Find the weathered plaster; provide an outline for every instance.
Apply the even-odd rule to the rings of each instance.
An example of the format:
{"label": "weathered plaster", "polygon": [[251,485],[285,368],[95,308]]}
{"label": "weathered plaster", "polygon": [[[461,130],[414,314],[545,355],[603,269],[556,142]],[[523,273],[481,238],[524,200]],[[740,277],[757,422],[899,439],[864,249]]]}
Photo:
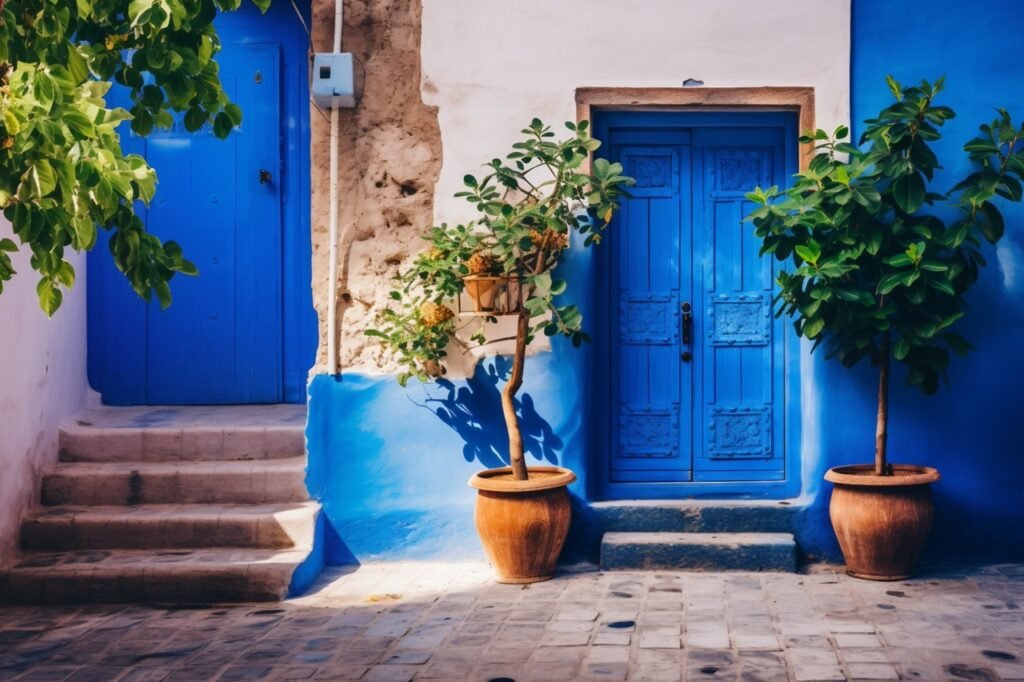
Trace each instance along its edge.
{"label": "weathered plaster", "polygon": [[[81,408],[86,394],[86,333],[85,258],[71,258],[77,274],[76,288],[65,295],[64,302],[52,319],[48,319],[39,307],[35,290],[36,278],[28,263],[29,253],[24,249],[12,258],[18,274],[4,286],[0,299],[0,451],[0,559],[0,564],[15,553],[21,514],[37,500],[41,469],[56,461],[58,423]],[[0,221],[0,238],[11,236],[9,223]]]}
{"label": "weathered plaster", "polygon": [[[420,0],[350,0],[345,2],[342,49],[356,56],[357,107],[341,111],[339,193],[339,325],[341,340],[339,356],[342,367],[377,367],[381,349],[362,334],[384,302],[400,263],[419,249],[419,236],[432,224],[434,185],[440,166],[441,147],[435,108],[424,104],[420,95]],[[326,112],[313,111],[311,117],[312,230],[314,304],[320,318],[320,341],[314,373],[326,369],[326,323],[329,300],[328,264],[329,126]],[[313,41],[319,50],[330,50],[333,26],[334,1],[315,0],[312,10]]]}

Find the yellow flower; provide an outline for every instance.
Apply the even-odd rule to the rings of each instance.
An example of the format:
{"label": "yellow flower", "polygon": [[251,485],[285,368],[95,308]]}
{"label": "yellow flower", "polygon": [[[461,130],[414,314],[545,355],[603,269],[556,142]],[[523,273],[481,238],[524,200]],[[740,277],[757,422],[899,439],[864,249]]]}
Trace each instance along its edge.
{"label": "yellow flower", "polygon": [[428,327],[434,327],[439,326],[450,320],[454,317],[454,312],[446,306],[427,301],[419,308],[419,317],[421,322]]}
{"label": "yellow flower", "polygon": [[530,234],[531,240],[535,246],[539,246],[544,241],[545,235],[547,238],[547,248],[554,250],[559,250],[567,248],[569,243],[569,236],[565,233],[561,233],[550,230],[546,230],[542,232],[533,229]]}
{"label": "yellow flower", "polygon": [[487,275],[494,274],[497,264],[493,255],[485,251],[478,251],[471,255],[466,264],[471,275]]}

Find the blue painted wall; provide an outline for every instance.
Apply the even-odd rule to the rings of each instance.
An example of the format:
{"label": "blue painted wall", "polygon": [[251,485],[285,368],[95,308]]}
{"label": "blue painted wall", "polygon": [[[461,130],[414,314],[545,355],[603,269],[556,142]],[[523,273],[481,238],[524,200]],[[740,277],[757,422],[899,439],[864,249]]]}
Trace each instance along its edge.
{"label": "blue painted wall", "polygon": [[[1024,484],[1024,421],[1020,414],[1024,358],[1024,209],[1018,205],[1006,207],[1007,233],[998,247],[985,249],[989,265],[969,298],[972,309],[958,328],[978,349],[951,368],[950,389],[928,398],[898,381],[891,396],[890,450],[896,459],[939,467],[944,479],[936,485],[937,521],[929,549],[930,553],[1016,557],[1024,556],[1024,527],[1019,522]],[[954,0],[857,0],[853,1],[852,116],[855,123],[873,115],[891,99],[883,80],[888,72],[904,83],[947,76],[941,103],[954,107],[958,115],[944,127],[944,138],[934,146],[946,169],[938,175],[938,186],[946,189],[970,170],[961,146],[975,135],[979,124],[995,118],[994,106],[1006,106],[1018,122],[1024,119],[1024,47],[1018,31],[1024,16],[1024,3],[989,0],[967,3]],[[829,387],[828,399],[822,401],[823,457],[829,464],[864,459],[870,454],[874,406],[871,398],[874,376],[866,368],[849,378],[841,367],[828,367],[821,375],[820,385]]]}
{"label": "blue painted wall", "polygon": [[[499,464],[506,452],[497,377],[508,371],[507,359],[484,361],[471,379],[401,389],[392,377],[316,376],[309,387],[310,491],[325,503],[329,563],[380,558],[476,558],[482,554],[472,523],[473,492],[465,483],[474,470]],[[932,555],[1020,559],[1024,554],[1024,528],[1018,521],[1024,485],[1024,420],[1020,416],[1024,336],[1024,209],[1007,209],[1007,235],[997,248],[987,248],[990,265],[971,295],[972,310],[960,328],[978,349],[950,370],[951,390],[930,398],[895,381],[891,399],[890,450],[894,460],[938,466],[944,479],[936,485],[937,521],[927,553]],[[962,174],[967,168],[959,149],[998,106],[1007,106],[1018,120],[1024,119],[1024,46],[1018,39],[1024,4],[987,2],[853,0],[852,102],[854,123],[874,114],[890,100],[883,78],[889,72],[905,83],[946,74],[947,88],[943,101],[959,112],[935,148],[947,167],[940,180]],[[797,537],[805,552],[816,558],[839,558],[827,513],[829,487],[821,478],[828,466],[869,461],[873,453],[876,374],[867,364],[850,371],[808,353],[806,344],[797,352],[800,375],[802,498],[807,507],[798,520]],[[552,352],[529,358],[521,401],[531,462],[554,462],[574,469],[580,478],[572,487],[577,511],[564,559],[594,559],[599,532],[585,503],[596,492],[591,457],[591,348],[577,350],[557,339]],[[594,277],[590,257],[576,253],[568,264],[577,293]],[[583,313],[592,320],[593,301],[583,298]]]}

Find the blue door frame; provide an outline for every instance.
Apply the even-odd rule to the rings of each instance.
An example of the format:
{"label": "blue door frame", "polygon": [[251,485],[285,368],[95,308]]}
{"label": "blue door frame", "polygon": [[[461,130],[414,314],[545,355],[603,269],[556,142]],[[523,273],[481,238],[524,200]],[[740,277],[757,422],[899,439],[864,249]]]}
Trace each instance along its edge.
{"label": "blue door frame", "polygon": [[774,279],[774,260],[758,256],[751,224],[741,222],[749,207],[743,195],[755,185],[784,185],[797,169],[796,112],[598,111],[594,117],[594,135],[604,143],[598,154],[621,163],[638,182],[599,250],[595,331],[595,432],[598,454],[597,498],[610,499],[721,497],[726,498],[783,498],[799,493],[799,345],[791,327],[771,314]]}
{"label": "blue door frame", "polygon": [[[308,2],[302,2],[303,20],[291,3],[274,3],[265,16],[249,3],[216,19],[223,50],[217,55],[226,89],[243,109],[243,125],[223,142],[202,131],[188,137],[182,131],[156,132],[147,139],[134,138],[125,125],[121,133],[125,150],[146,155],[158,173],[157,205],[139,210],[149,228],[164,239],[176,239],[201,270],[198,278],[176,277],[170,285],[176,301],[167,312],[138,300],[103,248],[89,254],[88,319],[90,383],[107,404],[185,404],[305,402],[307,371],[314,361],[317,327],[311,292],[308,59]],[[258,170],[270,172],[270,182],[260,184]]]}

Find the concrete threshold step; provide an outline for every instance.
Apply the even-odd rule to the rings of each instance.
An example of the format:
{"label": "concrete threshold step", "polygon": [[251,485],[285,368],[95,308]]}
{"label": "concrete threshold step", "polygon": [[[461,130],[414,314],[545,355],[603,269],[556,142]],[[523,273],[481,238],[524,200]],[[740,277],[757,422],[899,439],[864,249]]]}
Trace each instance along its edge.
{"label": "concrete threshold step", "polygon": [[241,406],[175,406],[105,407],[88,410],[63,424],[60,430],[60,459],[67,462],[141,462],[199,460],[255,460],[299,457],[305,453],[305,405],[245,405]]}
{"label": "concrete threshold step", "polygon": [[797,517],[807,509],[804,500],[717,500],[628,500],[593,503],[592,508],[602,529],[606,532],[792,532]]}
{"label": "concrete threshold step", "polygon": [[312,532],[320,506],[316,501],[254,505],[220,504],[191,505],[183,504],[162,504],[131,506],[87,506],[67,505],[39,508],[26,515],[21,524],[21,545],[23,549],[56,551],[98,549],[170,549],[224,547],[249,548],[287,548],[312,544]]}
{"label": "concrete threshold step", "polygon": [[124,550],[102,550],[56,553],[30,553],[0,572],[0,603],[48,603],[52,604],[136,602],[205,603],[249,601],[277,601],[286,596],[294,573],[310,554],[310,547],[276,551],[263,549],[215,549],[166,551]]}
{"label": "concrete threshold step", "polygon": [[794,571],[796,567],[796,547],[793,535],[789,533],[689,533],[667,532],[606,532],[602,539],[600,560],[602,570],[637,569],[670,569],[724,571]]}
{"label": "concrete threshold step", "polygon": [[42,485],[42,501],[44,505],[122,505],[188,503],[253,503],[304,502],[309,498],[305,486],[306,457],[296,457],[255,462],[243,461],[160,463],[65,463],[54,466],[44,473]]}

